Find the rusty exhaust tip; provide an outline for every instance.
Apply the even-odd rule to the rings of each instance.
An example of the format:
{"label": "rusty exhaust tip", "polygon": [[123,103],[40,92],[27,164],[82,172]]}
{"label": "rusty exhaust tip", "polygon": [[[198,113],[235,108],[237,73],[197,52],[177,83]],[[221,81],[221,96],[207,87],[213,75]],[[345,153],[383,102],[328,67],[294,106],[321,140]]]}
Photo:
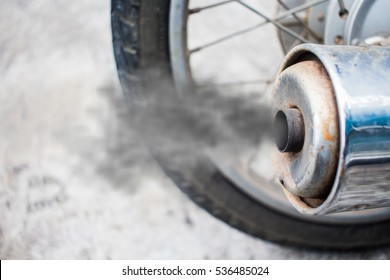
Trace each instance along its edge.
{"label": "rusty exhaust tip", "polygon": [[[279,74],[274,85],[273,104],[273,109],[275,113],[273,126],[274,140],[277,148],[273,159],[278,177],[284,180],[283,189],[290,194],[289,199],[299,211],[305,211],[303,204],[313,210],[321,208],[323,205],[313,208],[301,198],[324,199],[328,196],[333,185],[338,163],[339,140],[338,114],[332,84],[323,65],[317,60],[308,60],[300,61],[282,70]],[[298,199],[291,199],[294,195]]]}
{"label": "rusty exhaust tip", "polygon": [[276,113],[274,121],[274,140],[277,147],[279,151],[283,153],[288,152],[297,152],[301,151],[304,143],[305,134],[304,121],[301,113],[299,109],[295,108],[290,108],[292,109],[280,110]]}

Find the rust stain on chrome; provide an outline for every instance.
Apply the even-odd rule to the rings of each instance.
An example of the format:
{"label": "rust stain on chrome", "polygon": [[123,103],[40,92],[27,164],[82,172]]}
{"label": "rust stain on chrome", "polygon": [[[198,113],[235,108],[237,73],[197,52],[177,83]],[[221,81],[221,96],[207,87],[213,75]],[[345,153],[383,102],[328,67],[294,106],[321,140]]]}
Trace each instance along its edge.
{"label": "rust stain on chrome", "polygon": [[323,138],[327,141],[332,141],[334,140],[334,136],[329,131],[329,125],[330,127],[329,121],[326,121],[322,127],[322,132]]}

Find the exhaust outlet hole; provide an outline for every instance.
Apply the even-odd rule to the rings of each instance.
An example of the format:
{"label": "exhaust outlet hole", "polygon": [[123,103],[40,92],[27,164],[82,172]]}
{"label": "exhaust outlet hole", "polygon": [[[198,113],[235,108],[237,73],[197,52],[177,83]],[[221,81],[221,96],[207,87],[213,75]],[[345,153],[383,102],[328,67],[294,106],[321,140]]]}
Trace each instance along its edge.
{"label": "exhaust outlet hole", "polygon": [[[286,148],[288,143],[288,127],[287,118],[284,112],[282,111],[278,111],[275,117],[274,126],[274,137],[276,145],[279,151],[283,152]],[[281,180],[282,186],[283,184],[283,180]]]}
{"label": "exhaust outlet hole", "polygon": [[298,152],[302,149],[304,142],[304,138],[305,134],[304,129],[304,122],[300,110],[296,108],[291,108],[293,109],[280,110],[276,113],[274,121],[274,140],[277,147],[280,152]]}

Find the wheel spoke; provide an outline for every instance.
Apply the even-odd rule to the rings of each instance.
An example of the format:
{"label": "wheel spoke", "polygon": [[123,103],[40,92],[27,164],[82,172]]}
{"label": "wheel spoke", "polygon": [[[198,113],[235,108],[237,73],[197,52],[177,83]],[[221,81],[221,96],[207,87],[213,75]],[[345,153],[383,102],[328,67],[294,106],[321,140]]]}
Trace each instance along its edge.
{"label": "wheel spoke", "polygon": [[189,14],[192,14],[197,13],[204,10],[213,8],[223,5],[233,2],[236,2],[236,0],[228,0],[226,1],[225,1],[209,5],[201,7],[195,8],[189,10]]}
{"label": "wheel spoke", "polygon": [[267,16],[261,12],[257,10],[251,6],[241,1],[237,1],[237,2],[251,11],[256,14],[264,18],[266,21],[271,23],[281,30],[292,36],[297,39],[303,43],[308,43],[309,41],[302,37],[298,34],[290,29],[289,29],[285,27],[281,24],[273,19]]}
{"label": "wheel spoke", "polygon": [[[300,42],[300,41],[296,39],[297,40],[293,40],[295,41],[291,44],[291,48],[298,45]],[[301,33],[300,35],[303,36],[309,35],[307,33],[308,31],[304,29]]]}
{"label": "wheel spoke", "polygon": [[339,9],[339,15],[344,18],[346,18],[348,15],[348,10],[347,10],[345,5],[344,0],[338,0],[339,7],[340,11]]}
{"label": "wheel spoke", "polygon": [[[257,24],[241,30],[230,34],[200,46],[188,51],[190,55],[191,54],[220,43],[257,29],[271,22],[272,21],[266,20]],[[328,0],[318,0],[314,1],[311,1],[288,10],[277,17],[273,19],[271,19],[273,22],[277,22],[288,17],[292,15],[303,11],[315,6],[330,1]],[[240,3],[242,2],[238,0],[233,0]],[[282,30],[287,28],[283,27]],[[297,34],[299,37],[302,37]]]}
{"label": "wheel spoke", "polygon": [[331,1],[329,0],[314,0],[301,5],[295,7],[290,9],[277,18],[273,19],[276,21],[283,19],[294,14],[296,14],[303,11],[308,9],[326,2]]}
{"label": "wheel spoke", "polygon": [[338,0],[338,2],[340,10],[340,14],[346,11],[347,11],[345,4],[343,0]]}
{"label": "wheel spoke", "polygon": [[260,23],[247,28],[241,30],[230,34],[226,36],[222,37],[210,42],[203,45],[195,48],[189,51],[190,54],[197,52],[205,48],[221,43],[230,39],[249,32],[258,28],[266,24],[268,22],[262,22]]}
{"label": "wheel spoke", "polygon": [[[304,28],[308,30],[311,35],[317,39],[315,40],[320,40],[319,36],[307,25],[305,21],[298,17],[296,13],[293,13],[292,15]],[[277,1],[284,9],[289,10],[289,7],[285,4],[283,0],[277,0]]]}

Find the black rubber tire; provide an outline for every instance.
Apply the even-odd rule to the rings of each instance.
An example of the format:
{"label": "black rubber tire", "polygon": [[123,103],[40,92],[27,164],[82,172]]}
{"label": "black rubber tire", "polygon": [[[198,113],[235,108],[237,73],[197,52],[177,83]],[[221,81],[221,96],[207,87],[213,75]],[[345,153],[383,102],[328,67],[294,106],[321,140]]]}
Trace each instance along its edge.
{"label": "black rubber tire", "polygon": [[[213,215],[240,230],[255,236],[271,241],[295,246],[328,249],[346,249],[381,246],[390,244],[390,221],[386,221],[368,224],[354,225],[327,224],[308,221],[290,217],[259,203],[246,194],[220,173],[208,159],[195,154],[189,162],[178,164],[169,152],[156,149],[155,144],[150,141],[149,145],[152,152],[166,173],[182,191],[188,195],[192,200]],[[164,87],[163,92],[172,92],[168,39],[169,0],[112,0],[112,21],[113,43],[119,78],[125,94],[129,98],[135,118],[141,110],[135,104],[143,104],[142,100],[154,89]],[[142,126],[149,126],[146,122]],[[163,79],[165,84],[160,84]]]}

